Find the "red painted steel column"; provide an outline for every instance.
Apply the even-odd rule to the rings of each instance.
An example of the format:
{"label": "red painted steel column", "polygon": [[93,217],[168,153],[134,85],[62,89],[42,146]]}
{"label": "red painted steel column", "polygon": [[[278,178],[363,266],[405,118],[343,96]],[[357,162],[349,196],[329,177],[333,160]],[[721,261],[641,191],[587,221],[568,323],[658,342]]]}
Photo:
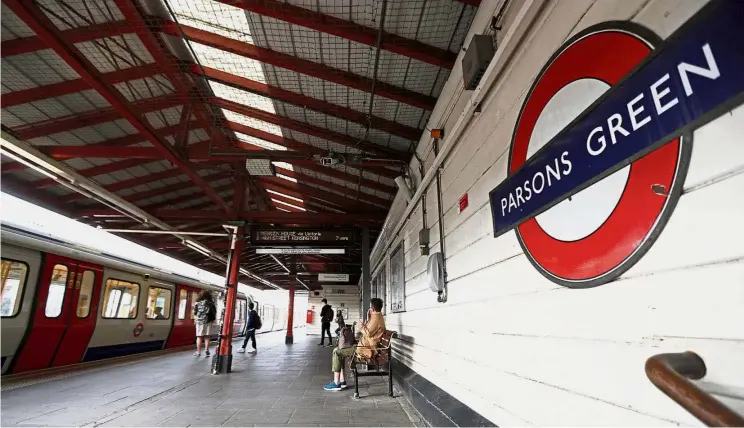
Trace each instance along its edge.
{"label": "red painted steel column", "polygon": [[213,374],[231,372],[232,354],[232,341],[233,325],[237,296],[238,281],[240,266],[240,257],[244,246],[243,231],[243,227],[238,227],[235,234],[232,238],[227,270],[226,293],[223,322],[221,331],[219,348],[213,366]]}
{"label": "red painted steel column", "polygon": [[293,344],[293,319],[294,307],[295,287],[292,285],[289,290],[289,303],[287,325],[287,333],[285,339],[285,344]]}

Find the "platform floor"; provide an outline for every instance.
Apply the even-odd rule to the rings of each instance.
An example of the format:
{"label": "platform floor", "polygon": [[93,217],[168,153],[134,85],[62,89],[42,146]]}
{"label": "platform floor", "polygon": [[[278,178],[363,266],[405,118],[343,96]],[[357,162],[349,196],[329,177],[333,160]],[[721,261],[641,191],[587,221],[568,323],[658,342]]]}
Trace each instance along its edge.
{"label": "platform floor", "polygon": [[422,426],[414,412],[398,394],[393,398],[387,396],[387,377],[360,378],[360,400],[352,400],[353,386],[341,392],[325,392],[321,386],[330,380],[330,362],[332,347],[316,347],[317,338],[305,335],[304,330],[298,328],[293,345],[284,345],[284,332],[258,335],[258,354],[234,354],[233,374],[216,376],[209,373],[209,358],[192,356],[193,350],[185,351],[52,377],[16,385],[3,384],[0,419],[2,426],[170,426],[174,427],[207,426]]}

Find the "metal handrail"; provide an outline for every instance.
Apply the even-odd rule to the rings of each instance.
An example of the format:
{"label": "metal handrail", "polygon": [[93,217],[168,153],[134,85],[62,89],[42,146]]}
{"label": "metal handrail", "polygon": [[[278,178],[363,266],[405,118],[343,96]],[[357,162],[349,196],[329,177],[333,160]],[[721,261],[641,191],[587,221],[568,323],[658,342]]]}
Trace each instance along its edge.
{"label": "metal handrail", "polygon": [[722,426],[739,427],[744,426],[744,418],[690,381],[704,378],[707,370],[703,359],[695,353],[689,351],[681,353],[672,353],[655,355],[647,360],[645,366],[645,371],[648,378],[656,387],[707,426]]}

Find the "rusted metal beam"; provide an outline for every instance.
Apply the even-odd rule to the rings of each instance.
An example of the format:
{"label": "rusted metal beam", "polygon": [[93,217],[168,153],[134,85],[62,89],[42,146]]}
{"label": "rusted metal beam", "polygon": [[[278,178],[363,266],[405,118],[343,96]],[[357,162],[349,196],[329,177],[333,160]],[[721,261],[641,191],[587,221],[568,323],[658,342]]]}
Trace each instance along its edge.
{"label": "rusted metal beam", "polygon": [[[45,99],[62,96],[91,89],[86,81],[82,79],[75,79],[18,91],[10,92],[0,95],[0,99],[4,108]],[[154,63],[150,64],[112,71],[102,75],[103,79],[110,84],[115,84],[127,81],[139,79],[147,77],[153,77],[159,73],[159,64]]]}
{"label": "rusted metal beam", "polygon": [[378,182],[365,178],[361,178],[357,175],[346,173],[330,167],[324,167],[313,161],[297,160],[288,161],[295,166],[310,170],[314,172],[335,178],[341,179],[355,184],[360,182],[362,186],[367,187],[394,195],[397,191],[397,187]]}
{"label": "rusted metal beam", "polygon": [[398,151],[383,147],[367,141],[360,141],[350,136],[281,116],[220,98],[215,97],[211,99],[211,104],[217,107],[222,108],[250,117],[282,127],[304,133],[336,143],[353,149],[365,151],[382,157],[400,160],[407,160],[409,156],[408,153]]}
{"label": "rusted metal beam", "polygon": [[706,374],[706,365],[700,356],[692,352],[656,354],[647,360],[645,366],[645,371],[648,378],[656,387],[707,426],[719,426],[740,427],[744,426],[744,418],[690,381],[702,379]]}
{"label": "rusted metal beam", "polygon": [[[148,17],[148,21],[159,27],[162,32],[177,37],[184,37],[195,42],[283,68],[349,87],[365,92],[371,92],[372,81],[366,77],[279,52],[185,25],[166,20],[159,17]],[[381,82],[377,82],[375,91],[377,95],[406,104],[428,110],[433,110],[436,103],[436,98]]]}
{"label": "rusted metal beam", "polygon": [[284,190],[291,190],[300,194],[331,203],[338,206],[343,211],[355,210],[359,211],[366,210],[384,210],[364,200],[355,200],[347,197],[298,183],[294,183],[290,181],[279,178],[271,177],[262,177],[258,180],[265,188],[284,193]]}
{"label": "rusted metal beam", "polygon": [[135,111],[133,107],[119,91],[110,86],[102,80],[100,74],[90,61],[75,48],[72,40],[63,38],[54,24],[37,7],[30,4],[22,3],[18,0],[5,0],[5,5],[23,21],[56,53],[103,97],[109,102],[114,109],[120,113],[122,118],[127,120],[156,147],[161,149],[165,158],[182,168],[192,181],[202,188],[207,195],[229,215],[234,216],[234,212],[203,180],[200,176],[190,169],[188,163],[179,158],[172,146],[160,139],[155,130],[142,115],[140,110]]}
{"label": "rusted metal beam", "polygon": [[[64,31],[64,38],[71,43],[78,43],[106,37],[111,37],[121,35],[131,31],[131,28],[126,21],[117,21],[111,22],[99,23],[92,25],[73,28]],[[3,58],[37,51],[49,48],[48,44],[40,37],[34,36],[20,38],[3,41],[0,50],[0,54]]]}
{"label": "rusted metal beam", "polygon": [[[321,215],[314,213],[288,213],[280,211],[253,211],[242,214],[241,219],[263,224],[291,224],[324,225],[332,226],[339,225],[372,224],[381,224],[384,220],[387,213],[370,213],[346,214],[325,213]],[[196,219],[205,220],[225,221],[235,218],[224,214],[218,210],[207,211],[197,210],[157,210],[151,214],[164,219],[178,219],[192,221]],[[100,209],[96,210],[85,210],[83,217],[101,216],[118,217],[123,215],[117,211],[110,209]]]}
{"label": "rusted metal beam", "polygon": [[361,201],[364,201],[384,206],[389,206],[393,201],[372,195],[344,186],[339,185],[332,182],[305,175],[294,171],[279,167],[276,167],[276,172],[283,175],[294,178],[300,183],[311,184],[324,187],[331,190],[354,197]]}
{"label": "rusted metal beam", "polygon": [[[217,1],[252,12],[350,40],[373,47],[377,47],[378,29],[369,27],[294,5],[273,0],[217,0]],[[457,55],[452,52],[393,34],[384,32],[381,36],[381,43],[379,47],[384,50],[411,58],[440,67],[449,69],[453,67]]]}
{"label": "rusted metal beam", "polygon": [[235,88],[274,99],[290,103],[300,107],[306,108],[366,126],[370,126],[374,129],[378,129],[403,138],[416,141],[420,138],[422,131],[417,129],[375,116],[368,117],[365,113],[325,101],[310,97],[291,91],[212,68],[200,66],[196,64],[186,64],[184,67],[193,74],[207,78]]}
{"label": "rusted metal beam", "polygon": [[[95,110],[83,113],[78,113],[63,117],[50,119],[42,122],[36,122],[13,128],[12,129],[13,133],[21,140],[28,140],[57,133],[64,132],[117,120],[122,118],[121,112],[115,108],[104,108],[106,109]],[[176,96],[170,95],[166,95],[160,97],[143,100],[132,105],[140,114],[174,107],[182,104],[183,100]]]}

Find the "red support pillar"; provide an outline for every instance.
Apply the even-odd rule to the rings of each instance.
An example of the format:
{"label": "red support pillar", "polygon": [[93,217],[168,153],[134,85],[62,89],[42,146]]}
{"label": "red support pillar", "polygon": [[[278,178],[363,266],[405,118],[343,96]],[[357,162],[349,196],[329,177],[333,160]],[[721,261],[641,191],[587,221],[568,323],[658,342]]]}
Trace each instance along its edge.
{"label": "red support pillar", "polygon": [[295,289],[294,285],[291,285],[289,291],[289,303],[287,325],[287,331],[285,339],[285,344],[293,344],[293,321],[294,305]]}
{"label": "red support pillar", "polygon": [[237,297],[237,291],[240,266],[240,257],[244,246],[243,231],[243,227],[238,227],[235,234],[232,236],[232,240],[228,258],[226,288],[226,297],[225,301],[223,323],[220,334],[220,338],[218,350],[214,357],[212,373],[231,373],[233,324]]}

